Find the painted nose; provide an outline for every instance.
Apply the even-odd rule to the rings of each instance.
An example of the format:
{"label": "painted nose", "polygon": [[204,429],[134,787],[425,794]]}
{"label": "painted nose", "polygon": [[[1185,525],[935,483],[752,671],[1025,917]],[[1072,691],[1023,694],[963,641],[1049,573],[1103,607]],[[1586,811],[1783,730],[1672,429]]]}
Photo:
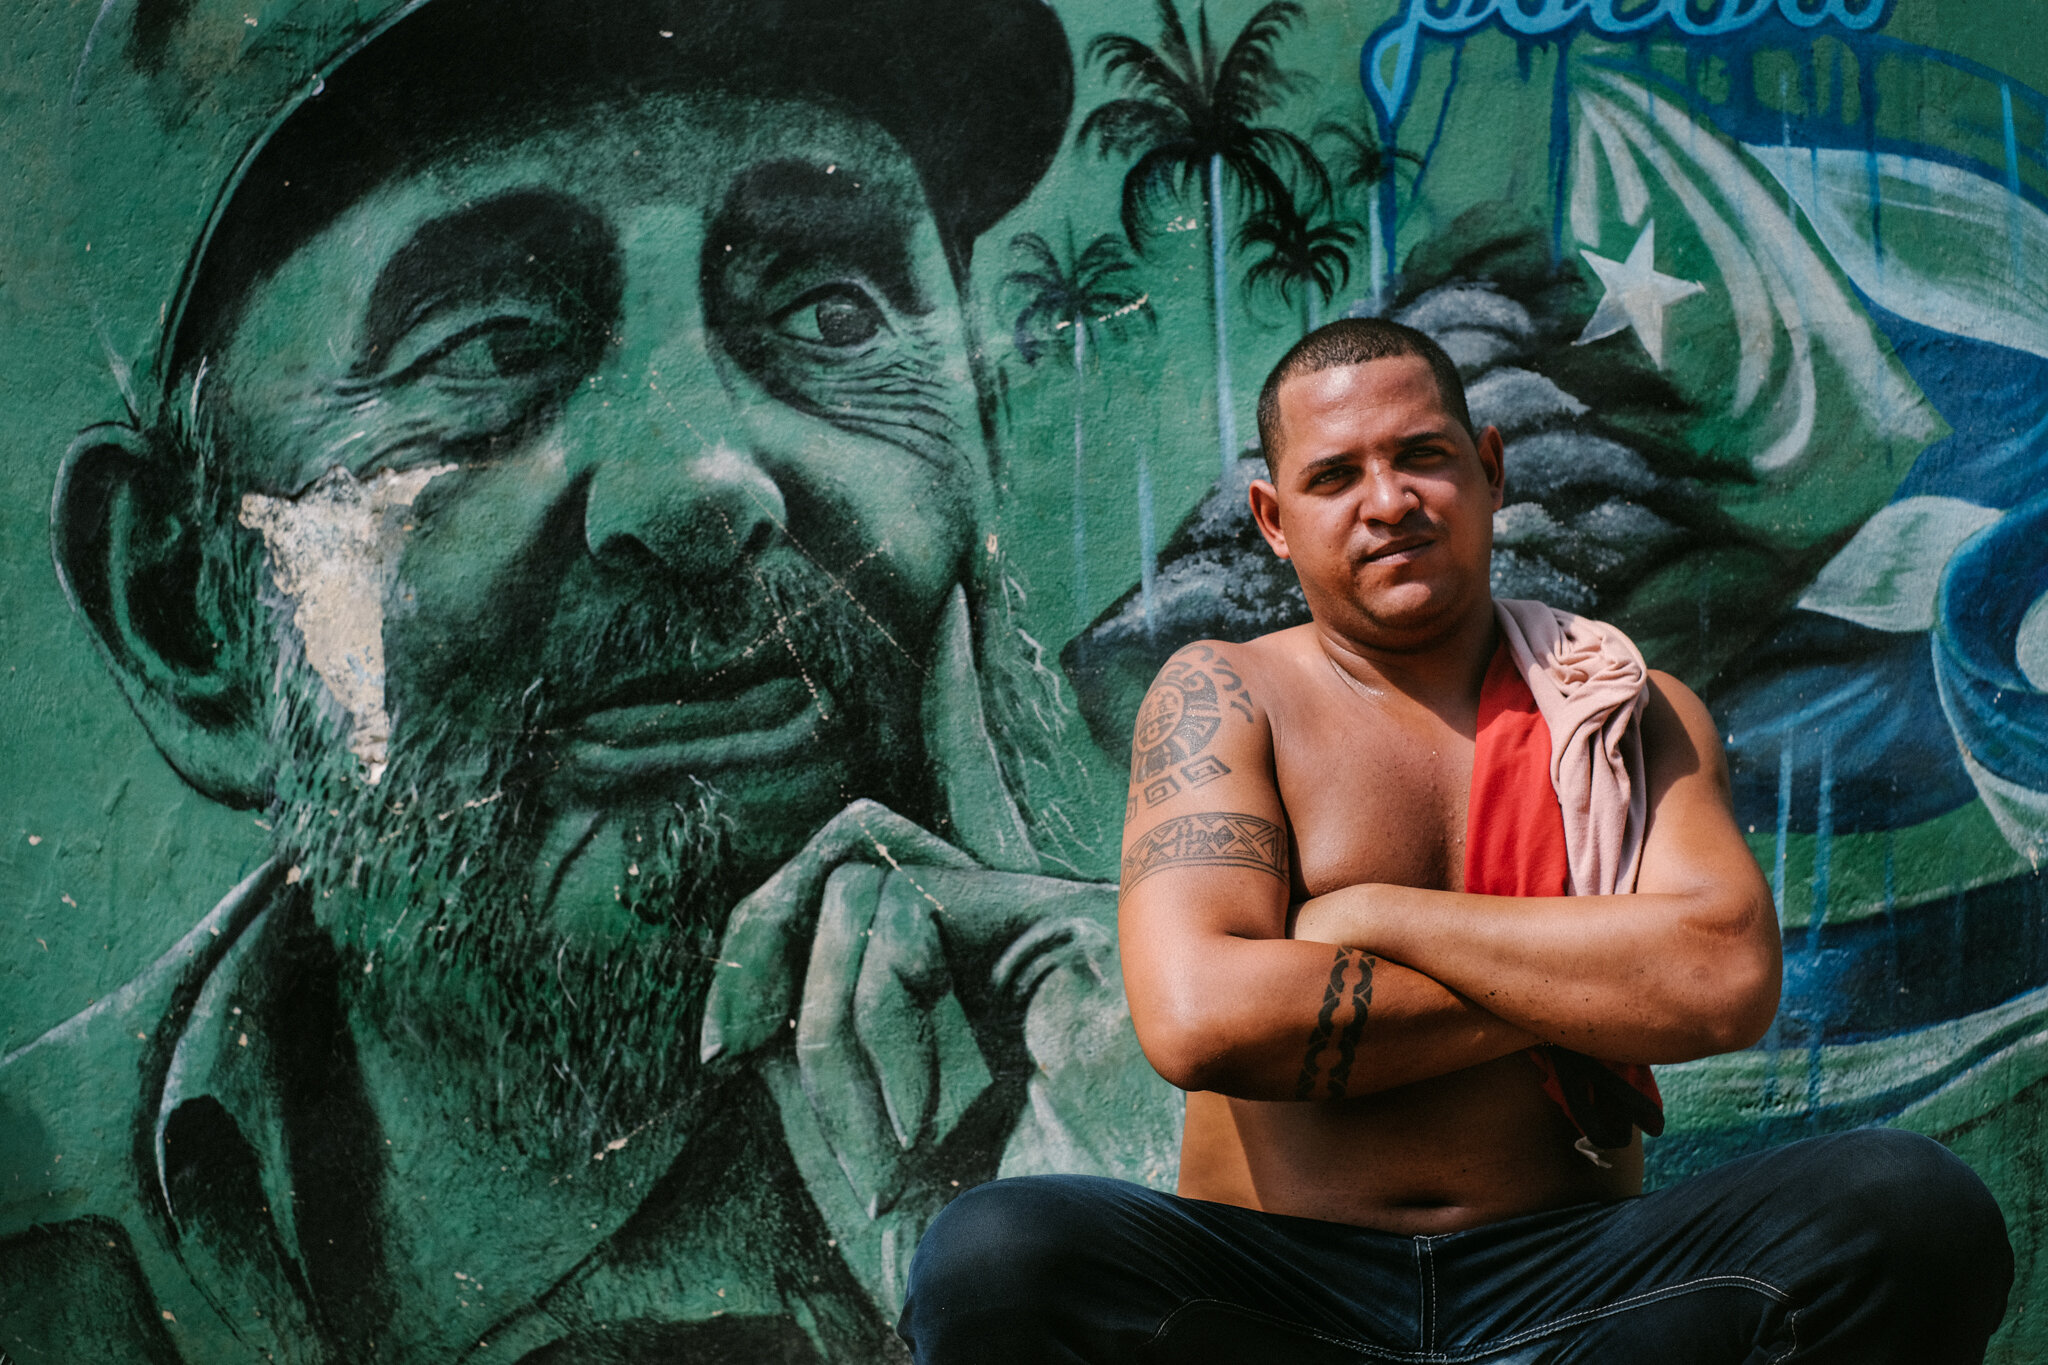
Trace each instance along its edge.
{"label": "painted nose", "polygon": [[673,438],[655,426],[633,431],[630,423],[605,424],[608,449],[592,462],[584,503],[584,535],[589,551],[605,567],[622,572],[643,572],[655,567],[687,582],[724,578],[765,549],[787,523],[786,505],[775,479],[745,446],[724,440],[704,441],[702,435],[686,429]]}

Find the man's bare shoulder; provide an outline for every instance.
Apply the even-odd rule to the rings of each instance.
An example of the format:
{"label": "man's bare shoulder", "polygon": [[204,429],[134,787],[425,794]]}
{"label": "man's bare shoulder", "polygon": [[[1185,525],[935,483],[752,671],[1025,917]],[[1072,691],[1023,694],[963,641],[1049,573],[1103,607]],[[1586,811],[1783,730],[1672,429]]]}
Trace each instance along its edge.
{"label": "man's bare shoulder", "polygon": [[1728,784],[1725,754],[1717,727],[1704,702],[1685,684],[1671,674],[1654,669],[1647,671],[1648,695],[1642,722],[1645,761],[1653,775],[1653,786],[1660,776],[1665,780],[1702,772],[1725,791]]}
{"label": "man's bare shoulder", "polygon": [[1311,625],[1303,625],[1242,641],[1200,639],[1179,647],[1161,667],[1139,709],[1133,735],[1133,782],[1142,786],[1200,755],[1210,769],[1245,772],[1245,763],[1271,775],[1283,734],[1303,735],[1318,727],[1318,692],[1327,690],[1331,669]]}
{"label": "man's bare shoulder", "polygon": [[1272,737],[1264,700],[1270,694],[1265,656],[1256,646],[1206,638],[1181,646],[1162,665],[1139,707],[1132,732],[1130,788],[1126,811],[1126,840],[1135,829],[1133,819],[1174,817],[1178,808],[1245,811],[1245,784],[1260,785],[1271,770]]}
{"label": "man's bare shoulder", "polygon": [[1254,709],[1263,713],[1268,705],[1282,702],[1300,686],[1299,679],[1316,650],[1312,625],[1300,625],[1238,642],[1215,639],[1198,640],[1180,648],[1169,661],[1169,668],[1176,664],[1186,667],[1221,666],[1230,670],[1249,688],[1261,683]]}

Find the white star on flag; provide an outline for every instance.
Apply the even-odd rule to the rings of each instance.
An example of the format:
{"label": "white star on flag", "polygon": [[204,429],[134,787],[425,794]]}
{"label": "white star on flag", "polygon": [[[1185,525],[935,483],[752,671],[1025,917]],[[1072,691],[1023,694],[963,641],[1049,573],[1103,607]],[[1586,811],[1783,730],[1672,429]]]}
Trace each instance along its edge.
{"label": "white star on flag", "polygon": [[1633,328],[1655,366],[1663,368],[1664,310],[1689,296],[1705,292],[1702,284],[1658,273],[1654,267],[1654,220],[1648,220],[1625,262],[1618,262],[1583,248],[1581,254],[1599,277],[1606,291],[1575,344],[1584,345]]}

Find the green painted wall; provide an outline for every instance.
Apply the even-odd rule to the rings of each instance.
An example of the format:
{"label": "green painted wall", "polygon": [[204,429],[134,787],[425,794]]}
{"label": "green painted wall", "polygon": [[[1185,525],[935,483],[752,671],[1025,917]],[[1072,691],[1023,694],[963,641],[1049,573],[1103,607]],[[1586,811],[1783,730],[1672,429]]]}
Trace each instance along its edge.
{"label": "green painted wall", "polygon": [[[910,1248],[953,1191],[1000,1173],[1081,1169],[1171,1185],[1178,1105],[1134,1050],[1115,969],[1112,876],[1124,736],[1145,681],[1176,643],[1290,624],[1303,609],[1242,514],[1257,382],[1313,316],[1389,312],[1440,337],[1509,449],[1495,588],[1610,618],[1706,697],[1728,738],[1739,815],[1778,897],[1788,953],[1785,1006],[1760,1048],[1662,1071],[1673,1121],[1649,1152],[1653,1182],[1808,1133],[1892,1122],[1948,1141],[1993,1185],[2013,1230],[2020,1276],[1994,1359],[2041,1359],[2048,1046],[2048,561],[2048,49],[2022,0],[1494,6],[1457,23],[1393,0],[1282,7],[1248,76],[1250,128],[1219,164],[1143,114],[1088,116],[1149,92],[1090,42],[1112,31],[1167,50],[1155,9],[1093,0],[748,4],[117,0],[19,6],[1,72],[0,335],[7,429],[0,572],[0,1350],[16,1361],[886,1359]],[[1207,32],[1229,46],[1257,6],[1215,0]]]}

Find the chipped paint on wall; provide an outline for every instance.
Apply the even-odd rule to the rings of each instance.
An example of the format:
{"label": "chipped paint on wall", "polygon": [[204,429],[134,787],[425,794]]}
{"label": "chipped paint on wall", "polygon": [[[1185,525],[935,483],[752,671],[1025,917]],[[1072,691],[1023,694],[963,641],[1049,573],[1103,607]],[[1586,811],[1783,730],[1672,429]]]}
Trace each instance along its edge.
{"label": "chipped paint on wall", "polygon": [[384,704],[384,617],[386,598],[396,578],[410,508],[428,482],[456,466],[444,464],[421,469],[379,471],[364,480],[338,465],[294,499],[247,492],[241,502],[240,523],[262,534],[276,586],[290,601],[307,659],[332,698],[352,719],[347,743],[369,784],[378,784],[387,765],[391,723]]}

